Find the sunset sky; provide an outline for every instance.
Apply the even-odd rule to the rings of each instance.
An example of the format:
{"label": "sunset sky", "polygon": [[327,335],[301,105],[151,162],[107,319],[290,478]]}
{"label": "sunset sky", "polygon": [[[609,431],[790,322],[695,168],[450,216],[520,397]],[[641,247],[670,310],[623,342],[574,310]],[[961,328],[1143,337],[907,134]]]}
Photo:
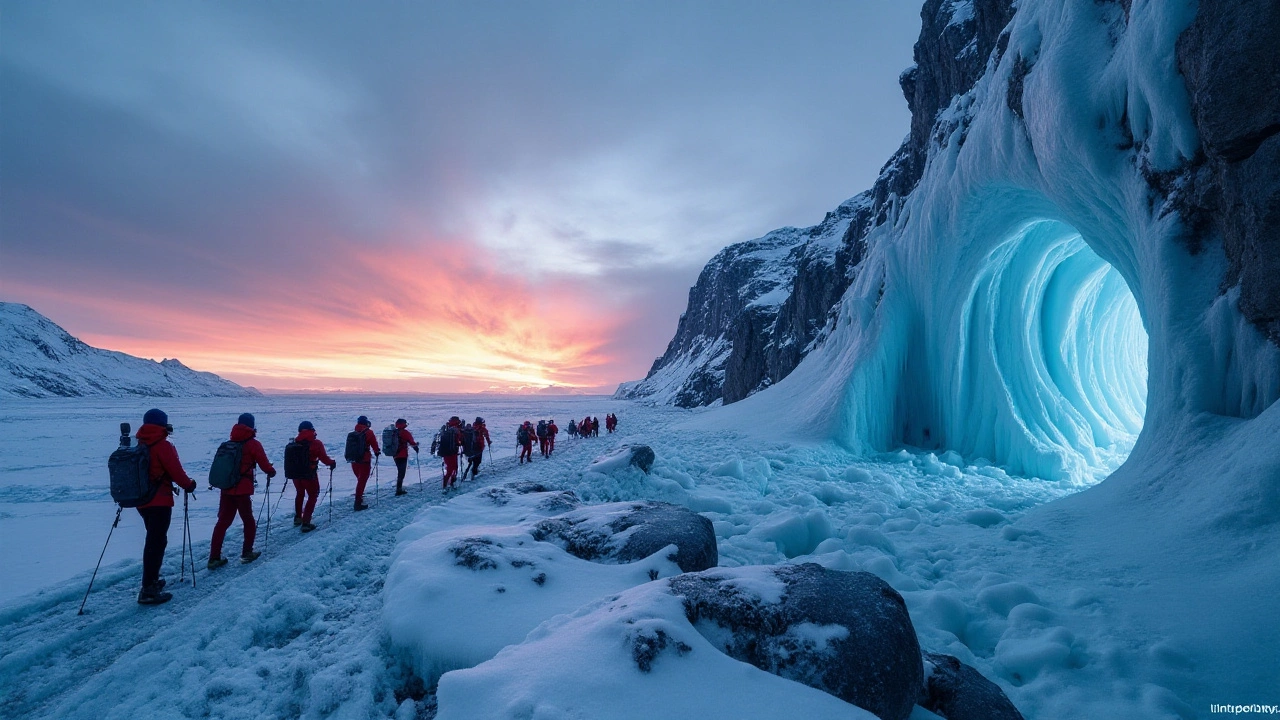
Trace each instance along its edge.
{"label": "sunset sky", "polygon": [[919,29],[919,0],[827,2],[133,3],[5,2],[0,13],[0,299],[29,304],[90,344],[152,358],[171,357],[255,387],[463,392],[551,385],[610,392],[619,381],[642,377],[670,338],[698,271],[719,248],[785,225],[807,226],[868,185],[907,132],[908,114],[897,83]]}

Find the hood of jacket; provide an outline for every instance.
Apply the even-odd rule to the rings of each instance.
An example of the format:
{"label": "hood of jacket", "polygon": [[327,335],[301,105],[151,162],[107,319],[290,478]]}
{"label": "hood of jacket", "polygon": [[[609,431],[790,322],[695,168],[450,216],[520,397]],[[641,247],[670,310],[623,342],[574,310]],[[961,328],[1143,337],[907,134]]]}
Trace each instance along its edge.
{"label": "hood of jacket", "polygon": [[231,430],[230,435],[230,440],[237,442],[243,442],[248,440],[254,438],[256,434],[256,430],[245,425],[237,423]]}
{"label": "hood of jacket", "polygon": [[316,431],[312,429],[300,431],[295,439],[296,442],[308,442],[316,439]]}
{"label": "hood of jacket", "polygon": [[141,426],[136,433],[135,436],[140,442],[148,446],[153,445],[162,440],[166,439],[168,433],[165,427],[161,425],[148,423]]}

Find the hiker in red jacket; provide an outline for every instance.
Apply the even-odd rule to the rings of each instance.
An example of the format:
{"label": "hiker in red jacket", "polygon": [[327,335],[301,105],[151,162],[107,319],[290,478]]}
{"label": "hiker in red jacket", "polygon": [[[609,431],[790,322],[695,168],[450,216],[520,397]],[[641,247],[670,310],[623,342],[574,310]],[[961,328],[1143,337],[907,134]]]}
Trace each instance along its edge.
{"label": "hiker in red jacket", "polygon": [[473,454],[468,456],[468,469],[473,480],[478,474],[483,457],[485,446],[493,444],[483,417],[477,417],[472,425],[473,431]]}
{"label": "hiker in red jacket", "polygon": [[242,413],[230,433],[230,441],[243,443],[240,468],[240,480],[235,486],[221,491],[217,520],[213,530],[207,567],[210,571],[227,564],[228,560],[222,557],[221,552],[225,534],[238,513],[244,527],[241,563],[249,563],[258,558],[261,553],[253,550],[256,528],[252,510],[252,496],[255,491],[255,465],[267,474],[268,481],[276,475],[276,471],[268,460],[262,444],[256,439],[255,420],[252,414]]}
{"label": "hiker in red jacket", "polygon": [[182,466],[175,448],[167,439],[172,430],[165,413],[158,409],[151,409],[145,413],[142,425],[135,436],[139,442],[149,447],[149,479],[158,486],[153,500],[137,508],[146,529],[143,557],[142,588],[136,601],[143,605],[163,604],[172,598],[171,593],[161,591],[166,583],[159,575],[167,543],[167,535],[174,505],[175,481],[186,493],[193,493],[198,485],[188,477]]}
{"label": "hiker in red jacket", "polygon": [[362,415],[358,418],[354,429],[355,433],[363,433],[365,441],[366,449],[361,460],[357,462],[351,462],[351,467],[357,480],[354,508],[355,511],[362,511],[369,508],[363,501],[363,496],[372,468],[373,457],[382,455],[375,433],[370,429],[371,424],[368,418]]}
{"label": "hiker in red jacket", "polygon": [[395,421],[399,442],[399,446],[393,459],[397,468],[396,496],[406,495],[407,491],[403,489],[403,482],[407,471],[408,451],[411,446],[417,454],[419,447],[411,432],[407,430],[407,421],[402,418]]}
{"label": "hiker in red jacket", "polygon": [[606,427],[609,433],[613,433],[617,427],[617,419],[615,414],[611,413],[606,416]]}
{"label": "hiker in red jacket", "polygon": [[581,437],[591,437],[591,420],[590,416],[586,416],[579,425],[579,430]]}
{"label": "hiker in red jacket", "polygon": [[448,491],[455,488],[458,474],[458,455],[462,446],[461,421],[459,417],[453,415],[441,429],[440,436],[436,441],[438,455],[442,458],[444,465],[444,474],[442,480],[442,490]]}
{"label": "hiker in red jacket", "polygon": [[547,425],[547,449],[546,454],[549,458],[554,451],[556,434],[557,436],[559,429],[555,423],[554,419],[550,419]]}
{"label": "hiker in red jacket", "polygon": [[291,478],[296,489],[294,526],[301,526],[301,532],[310,532],[316,528],[312,522],[313,512],[317,503],[320,487],[317,471],[318,465],[322,462],[331,469],[336,467],[337,463],[328,456],[323,443],[318,440],[313,424],[309,421],[302,421],[299,426],[295,442],[308,445],[308,478]]}
{"label": "hiker in red jacket", "polygon": [[519,455],[519,464],[523,464],[526,462],[532,463],[532,443],[536,436],[536,430],[533,426],[530,421],[526,420],[518,429],[517,434],[518,445],[521,449]]}

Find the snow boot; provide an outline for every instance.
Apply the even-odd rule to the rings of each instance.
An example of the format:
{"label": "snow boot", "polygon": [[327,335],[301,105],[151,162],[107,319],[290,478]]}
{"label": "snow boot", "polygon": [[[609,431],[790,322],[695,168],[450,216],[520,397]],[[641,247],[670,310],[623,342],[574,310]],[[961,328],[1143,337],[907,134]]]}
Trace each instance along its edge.
{"label": "snow boot", "polygon": [[396,496],[401,496],[406,495],[409,493],[407,491],[402,489],[398,489],[395,493]]}
{"label": "snow boot", "polygon": [[302,525],[304,521],[301,516],[295,515],[293,519],[293,525],[298,526]]}
{"label": "snow boot", "polygon": [[361,511],[369,509],[368,505],[364,503],[357,503],[354,507],[354,511]]}
{"label": "snow boot", "polygon": [[241,559],[241,564],[247,564],[252,562],[262,555],[260,551],[252,551],[246,554],[242,554]]}
{"label": "snow boot", "polygon": [[154,585],[150,587],[144,588],[140,591],[136,602],[141,605],[158,605],[168,602],[172,597],[171,593],[159,591]]}
{"label": "snow boot", "polygon": [[207,570],[214,570],[228,564],[228,560],[225,558],[210,558],[207,563]]}
{"label": "snow boot", "polygon": [[316,529],[316,527],[313,523],[306,522],[301,525],[301,532],[306,533],[310,532]]}

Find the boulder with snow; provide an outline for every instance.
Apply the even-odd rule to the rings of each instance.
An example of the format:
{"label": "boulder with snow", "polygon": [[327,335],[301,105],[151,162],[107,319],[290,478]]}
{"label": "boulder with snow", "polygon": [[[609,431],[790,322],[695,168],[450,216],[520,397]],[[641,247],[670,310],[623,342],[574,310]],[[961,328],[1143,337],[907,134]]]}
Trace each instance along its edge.
{"label": "boulder with snow", "polygon": [[706,518],[684,507],[660,502],[635,502],[596,505],[543,520],[534,527],[532,534],[537,541],[555,542],[576,557],[597,562],[630,563],[650,556],[668,546],[676,546],[672,558],[683,572],[694,572],[714,567],[718,564],[718,549],[713,524]]}
{"label": "boulder with snow", "polygon": [[919,705],[948,720],[1024,720],[1022,715],[998,686],[990,681],[975,669],[960,662],[957,658],[945,654],[925,653],[924,660],[926,671],[926,679]]}
{"label": "boulder with snow", "polygon": [[732,657],[778,675],[823,690],[887,720],[904,720],[913,710],[924,678],[918,641],[903,598],[884,581],[869,573],[832,570],[813,563],[796,565],[723,569],[679,575],[669,581],[672,593],[682,596],[688,620],[714,645]]}

